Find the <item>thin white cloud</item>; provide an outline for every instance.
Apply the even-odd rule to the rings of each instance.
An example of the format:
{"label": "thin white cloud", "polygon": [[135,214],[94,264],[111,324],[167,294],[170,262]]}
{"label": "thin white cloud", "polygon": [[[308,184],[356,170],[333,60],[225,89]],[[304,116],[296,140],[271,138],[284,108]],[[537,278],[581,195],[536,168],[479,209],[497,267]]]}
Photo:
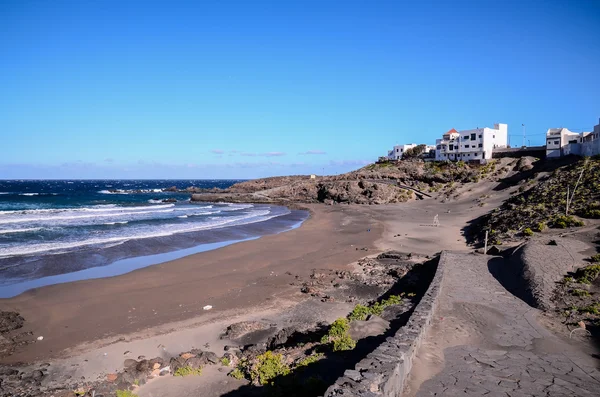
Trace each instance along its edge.
{"label": "thin white cloud", "polygon": [[319,150],[310,150],[308,151],[299,153],[299,155],[325,155],[326,153],[325,151]]}
{"label": "thin white cloud", "polygon": [[260,156],[269,157],[277,157],[286,155],[286,153],[282,152],[266,152],[268,153],[264,153],[260,154]]}
{"label": "thin white cloud", "polygon": [[114,161],[114,159],[112,158],[107,158],[103,161],[109,163],[115,162]]}
{"label": "thin white cloud", "polygon": [[218,149],[214,149],[210,151],[211,153],[216,154],[223,154],[224,152],[224,150]]}

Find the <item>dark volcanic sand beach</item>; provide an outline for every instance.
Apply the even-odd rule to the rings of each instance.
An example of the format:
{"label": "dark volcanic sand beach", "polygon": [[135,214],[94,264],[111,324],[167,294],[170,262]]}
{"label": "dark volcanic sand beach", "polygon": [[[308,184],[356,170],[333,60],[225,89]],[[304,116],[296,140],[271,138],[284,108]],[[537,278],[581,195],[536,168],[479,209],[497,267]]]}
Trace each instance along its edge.
{"label": "dark volcanic sand beach", "polygon": [[[13,355],[0,359],[4,363],[41,361],[65,355],[65,351],[99,340],[132,334],[170,323],[211,315],[230,310],[248,309],[273,300],[276,295],[297,293],[299,288],[290,285],[296,275],[307,276],[313,268],[341,268],[365,255],[363,248],[373,249],[375,241],[382,237],[383,225],[371,216],[368,208],[353,206],[328,207],[317,205],[309,207],[312,215],[300,228],[287,232],[235,244],[212,251],[197,254],[135,271],[121,276],[55,285],[28,291],[14,298],[0,300],[0,309],[20,312],[26,321],[22,331],[33,331],[32,339],[43,334],[44,341],[21,346]],[[210,312],[202,311],[205,304],[214,306]]]}

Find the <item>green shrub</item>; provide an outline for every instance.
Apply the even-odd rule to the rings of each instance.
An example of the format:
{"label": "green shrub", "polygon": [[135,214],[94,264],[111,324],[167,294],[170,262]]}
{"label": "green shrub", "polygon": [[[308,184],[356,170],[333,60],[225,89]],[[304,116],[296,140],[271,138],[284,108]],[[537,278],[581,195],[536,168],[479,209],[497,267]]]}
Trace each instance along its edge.
{"label": "green shrub", "polygon": [[310,355],[298,361],[295,366],[296,368],[301,367],[307,366],[318,361],[325,356],[324,355],[323,353],[316,353],[311,355]]}
{"label": "green shrub", "polygon": [[197,375],[201,375],[202,371],[202,368],[194,368],[188,365],[188,366],[179,367],[174,373],[173,375],[175,376],[179,376],[184,377],[182,376]]}
{"label": "green shrub", "polygon": [[328,332],[322,339],[321,343],[327,343],[332,341],[336,338],[340,337],[348,333],[349,329],[349,321],[345,318],[339,318],[333,322],[330,327]]}
{"label": "green shrub", "polygon": [[585,307],[580,308],[577,310],[581,313],[585,313],[597,315],[600,315],[599,304],[596,303],[596,304],[589,305]]}
{"label": "green shrub", "polygon": [[375,302],[374,304],[369,307],[370,312],[375,315],[380,315],[382,314],[385,307],[382,303],[378,302]]}
{"label": "green shrub", "polygon": [[523,230],[523,234],[526,236],[533,236],[534,234],[534,233],[531,228],[526,228]]}
{"label": "green shrub", "polygon": [[227,367],[230,366],[231,363],[229,358],[227,357],[222,357],[221,360],[220,359],[222,365]]}
{"label": "green shrub", "polygon": [[583,222],[571,216],[559,215],[557,215],[553,220],[552,225],[553,227],[558,228],[577,227],[584,226]]}
{"label": "green shrub", "polygon": [[333,349],[334,352],[341,351],[351,350],[355,348],[356,344],[356,342],[347,334],[346,334],[341,337],[337,338],[334,340]]}
{"label": "green shrub", "polygon": [[138,395],[128,390],[117,390],[116,392],[116,396],[119,397],[138,397]]}
{"label": "green shrub", "polygon": [[271,351],[267,351],[257,357],[250,369],[249,374],[252,382],[262,385],[270,384],[272,379],[276,378],[278,376],[284,376],[290,374],[290,369],[288,365],[284,363],[282,355],[274,353]]}
{"label": "green shrub", "polygon": [[580,289],[573,289],[571,292],[572,295],[580,297],[585,297],[590,296],[590,293],[588,291]]}
{"label": "green shrub", "polygon": [[564,276],[563,283],[565,283],[566,284],[574,281],[574,278],[570,276],[566,276],[565,278]]}
{"label": "green shrub", "polygon": [[[393,305],[401,304],[403,301],[401,295],[390,295],[387,299],[377,302],[368,307],[358,304],[348,316],[348,320],[352,321],[357,320],[365,320],[370,314],[377,315],[381,315],[386,307]],[[413,294],[409,294],[409,296],[414,296],[414,292]]]}
{"label": "green shrub", "polygon": [[546,225],[545,222],[539,222],[536,226],[534,231],[541,232],[546,229]]}
{"label": "green shrub", "polygon": [[589,218],[595,219],[599,219],[600,217],[600,209],[591,209],[593,210],[588,210],[584,212],[584,217]]}
{"label": "green shrub", "polygon": [[365,320],[370,313],[370,312],[369,308],[363,305],[359,304],[355,306],[355,307],[349,315],[348,318],[350,321],[361,320]]}
{"label": "green shrub", "polygon": [[333,322],[327,334],[321,339],[321,343],[325,344],[329,343],[333,343],[333,351],[351,350],[355,347],[356,343],[349,335],[349,321],[345,318],[339,318]]}
{"label": "green shrub", "polygon": [[600,254],[597,254],[590,257],[591,261],[596,263],[600,263]]}
{"label": "green shrub", "polygon": [[600,274],[600,265],[591,265],[577,270],[575,274],[576,279],[580,283],[586,284],[590,284],[597,279]]}
{"label": "green shrub", "polygon": [[229,377],[230,376],[236,379],[240,380],[245,378],[245,376],[244,372],[240,367],[236,367],[234,370],[229,373]]}

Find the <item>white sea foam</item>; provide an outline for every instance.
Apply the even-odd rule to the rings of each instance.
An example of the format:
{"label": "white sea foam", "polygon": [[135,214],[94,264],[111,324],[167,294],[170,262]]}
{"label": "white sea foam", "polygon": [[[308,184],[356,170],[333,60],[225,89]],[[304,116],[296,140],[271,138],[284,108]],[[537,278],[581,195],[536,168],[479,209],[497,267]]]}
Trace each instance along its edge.
{"label": "white sea foam", "polygon": [[36,227],[32,228],[12,229],[6,229],[4,230],[0,229],[0,234],[4,234],[21,233],[30,232],[39,230],[43,229],[40,227]]}
{"label": "white sea foam", "polygon": [[39,193],[21,193],[18,195],[27,196],[36,196],[41,194]]}
{"label": "white sea foam", "polygon": [[178,218],[188,218],[188,215],[180,215],[182,216],[178,216]]}
{"label": "white sea foam", "polygon": [[121,222],[111,222],[103,223],[103,225],[111,225],[122,224],[126,224],[129,222],[127,221],[123,221]]}
{"label": "white sea foam", "polygon": [[92,238],[74,241],[50,243],[38,243],[5,247],[0,248],[0,257],[35,254],[35,253],[46,252],[53,254],[84,246],[121,243],[130,240],[152,238],[169,236],[175,234],[205,230],[220,228],[236,225],[242,225],[265,221],[280,216],[285,215],[287,213],[271,214],[271,210],[255,210],[243,215],[219,218],[206,222],[163,225],[159,228],[155,227],[147,227],[136,229],[128,228],[123,234],[103,237]]}
{"label": "white sea foam", "polygon": [[[4,215],[17,214],[23,214],[21,215],[30,214],[45,213],[84,212],[97,212],[120,211],[131,211],[166,208],[174,207],[174,204],[170,203],[159,206],[118,206],[114,204],[91,206],[93,207],[69,208],[36,209],[32,210],[22,210],[0,211],[0,220]],[[207,207],[198,207],[202,209]]]}
{"label": "white sea foam", "polygon": [[[56,221],[64,221],[90,219],[102,217],[115,217],[134,216],[142,214],[148,214],[167,213],[175,211],[174,209],[165,209],[142,211],[127,211],[125,207],[123,212],[98,213],[78,215],[71,214],[61,215],[34,217],[0,217],[0,224],[25,223],[41,223],[49,221],[53,222]],[[151,207],[143,207],[146,208],[153,208]]]}

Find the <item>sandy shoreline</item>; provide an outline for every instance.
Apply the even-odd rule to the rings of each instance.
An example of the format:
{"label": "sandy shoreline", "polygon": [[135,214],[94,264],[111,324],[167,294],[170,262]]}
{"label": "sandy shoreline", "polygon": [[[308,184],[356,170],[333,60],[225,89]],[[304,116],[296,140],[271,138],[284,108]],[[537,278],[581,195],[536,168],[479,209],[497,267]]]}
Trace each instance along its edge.
{"label": "sandy shoreline", "polygon": [[[307,276],[313,268],[341,268],[365,255],[363,248],[373,250],[383,231],[382,223],[371,216],[369,209],[355,206],[330,207],[314,205],[309,207],[312,216],[298,229],[197,254],[135,271],[121,276],[55,285],[32,290],[13,298],[0,301],[1,310],[19,311],[26,321],[21,333],[31,331],[34,338],[41,334],[43,341],[21,346],[13,355],[1,358],[0,363],[10,363],[43,361],[95,347],[92,342],[141,333],[146,336],[165,331],[169,324],[193,320],[197,322],[234,310],[241,311],[271,303],[279,296],[302,299],[299,288],[290,286],[296,275]],[[211,305],[215,308],[211,312],[202,311],[204,305]]]}

